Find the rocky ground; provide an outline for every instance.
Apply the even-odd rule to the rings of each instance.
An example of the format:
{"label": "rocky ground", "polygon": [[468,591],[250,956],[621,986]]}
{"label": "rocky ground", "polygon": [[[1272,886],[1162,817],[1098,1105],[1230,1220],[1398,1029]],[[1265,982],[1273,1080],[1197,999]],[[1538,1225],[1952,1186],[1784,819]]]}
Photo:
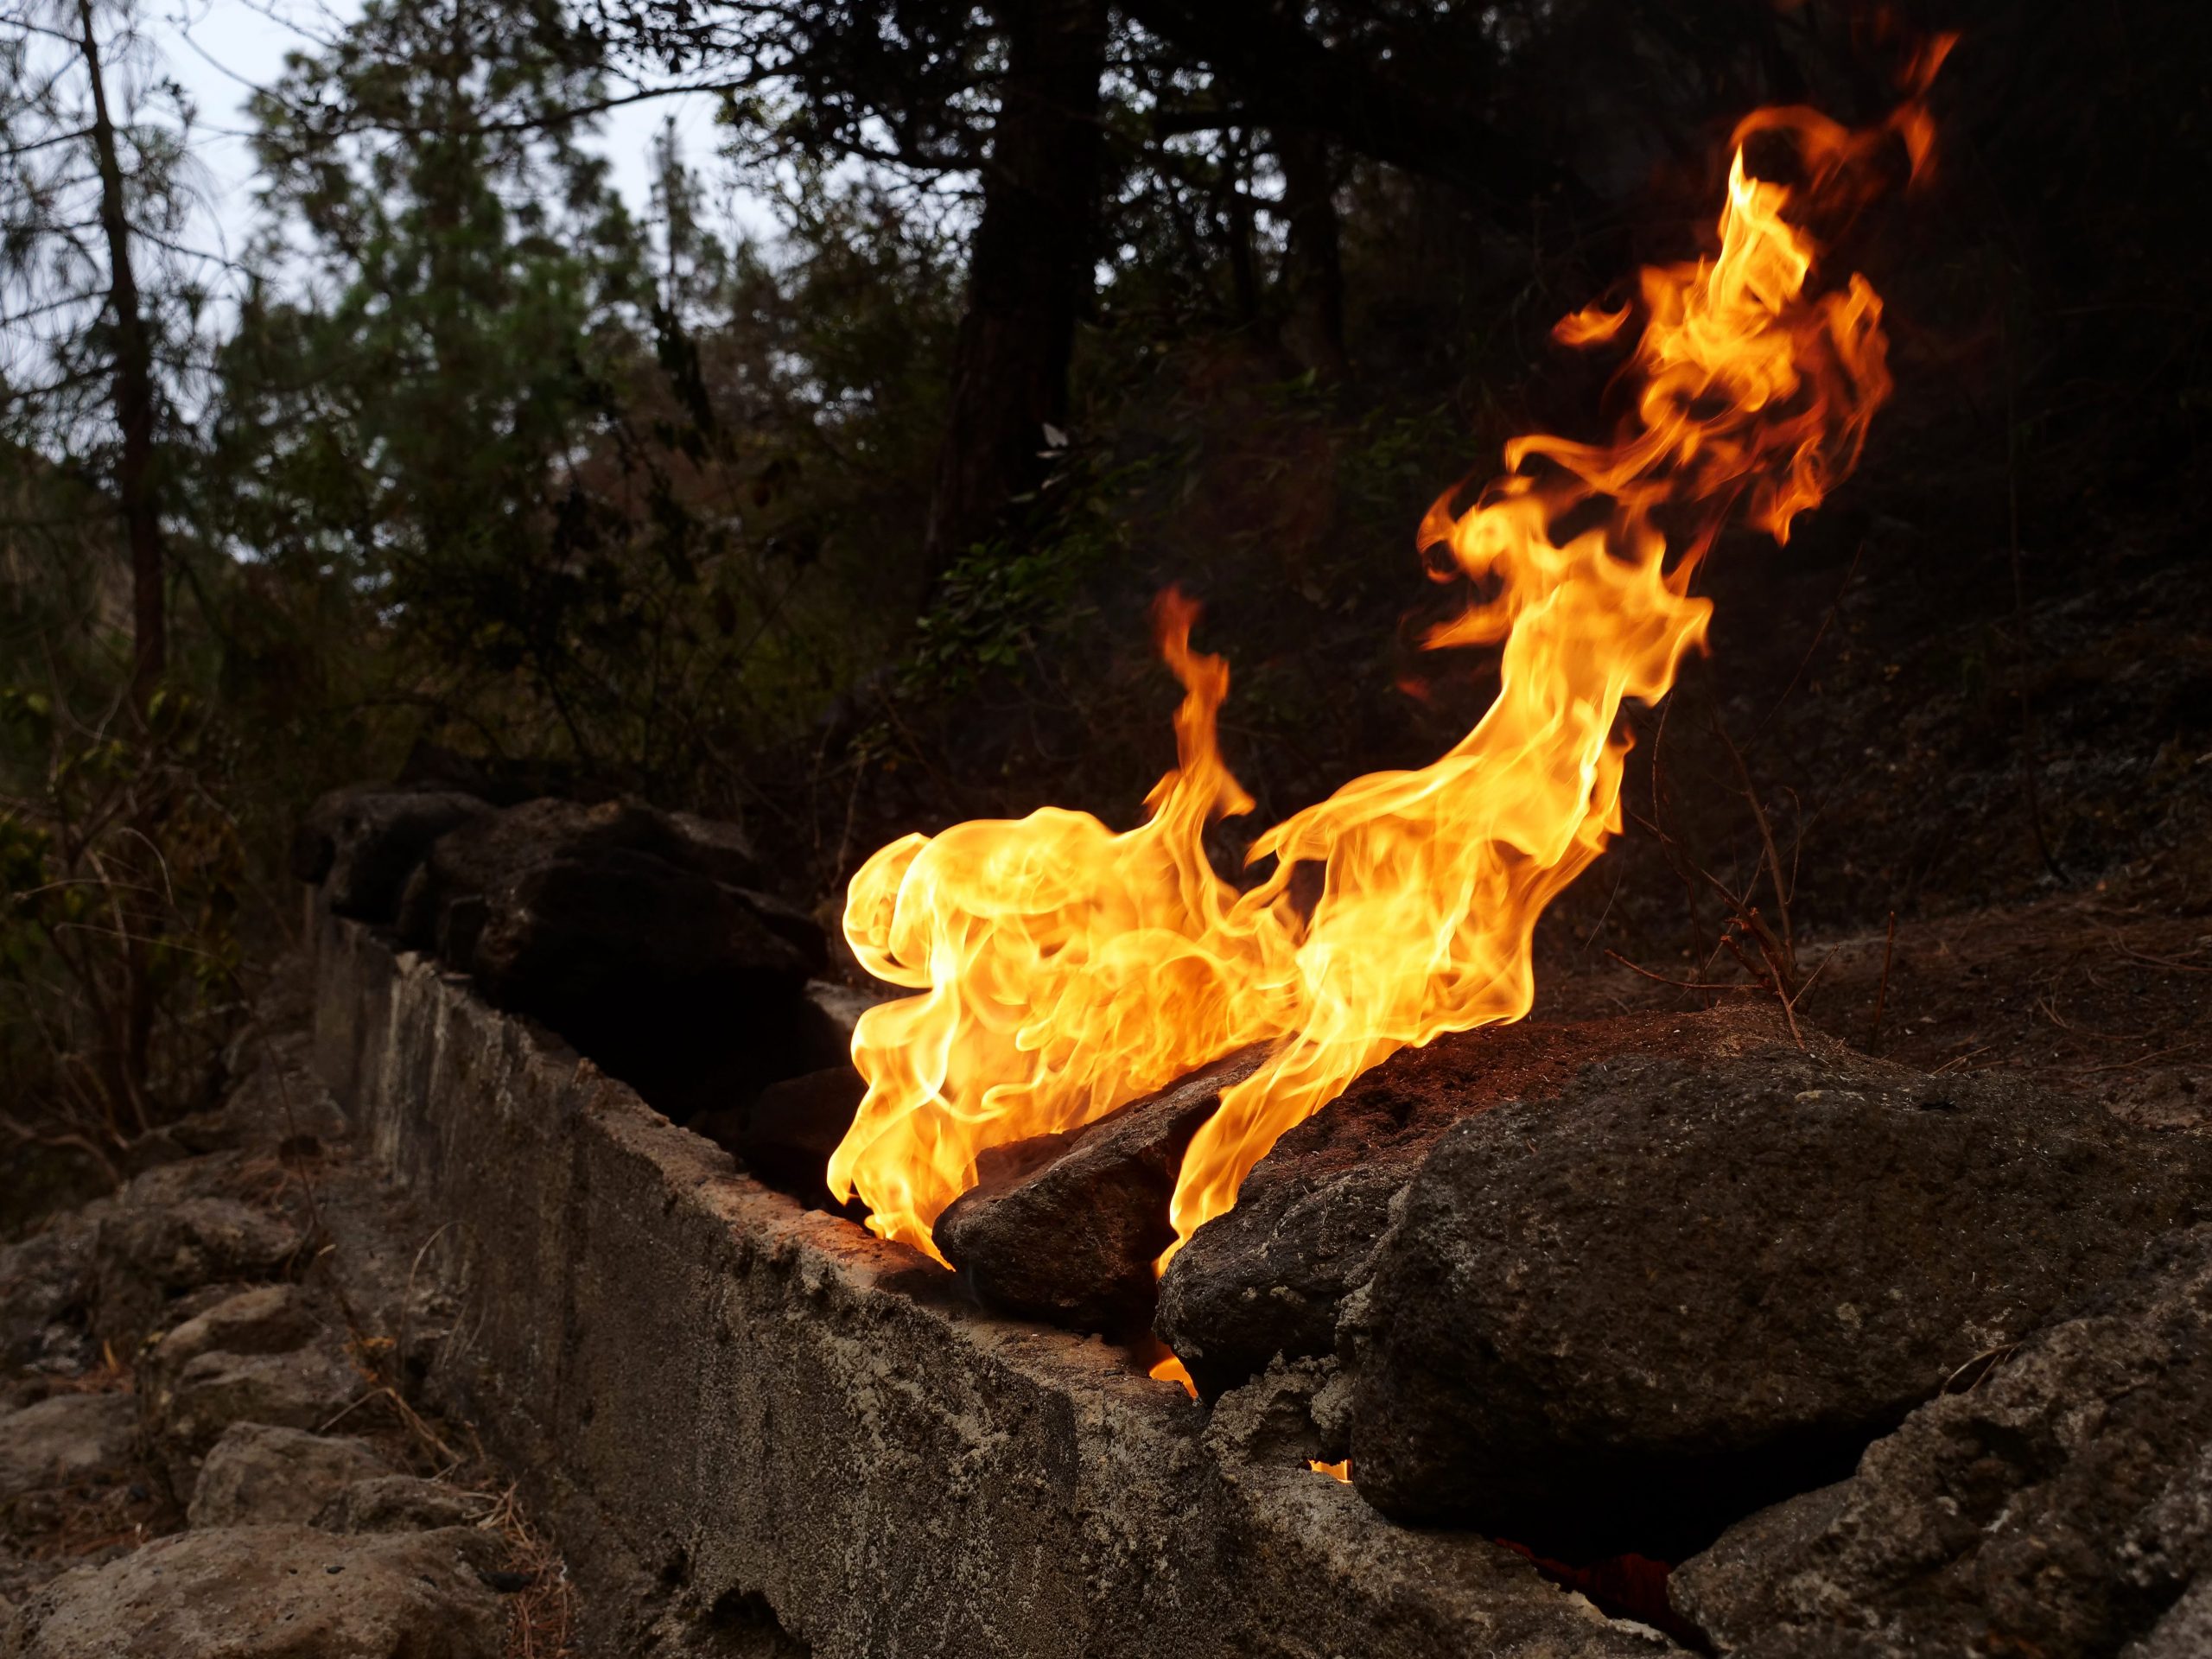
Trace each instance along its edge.
{"label": "rocky ground", "polygon": [[[2152,869],[2087,891],[1797,944],[1812,979],[1793,1002],[1745,982],[1673,984],[1645,967],[1597,955],[1548,978],[1535,1019],[1398,1055],[1285,1137],[1248,1179],[1236,1210],[1198,1233],[1162,1280],[1152,1326],[1212,1401],[1264,1382],[1304,1397],[1315,1449],[1378,1509],[1410,1523],[1471,1528],[1528,1550],[1560,1580],[1702,1650],[1764,1656],[2017,1653],[2157,1659],[2207,1650],[2203,1577],[2212,1569],[2212,1383],[2201,1373],[2212,1198],[2212,938],[2200,898]],[[1081,1328],[1129,1332],[1130,1311],[1083,1300],[1054,1277],[1068,1237],[1085,1284],[1105,1282],[1155,1243],[1144,1236],[1116,1257],[1126,1211],[1165,1198],[1152,1147],[1188,1112],[1188,1084],[995,1170],[940,1223],[939,1242],[985,1301]]]}
{"label": "rocky ground", "polygon": [[[995,1150],[936,1234],[961,1276],[930,1290],[1108,1339],[1141,1373],[1174,1355],[1218,1423],[1266,1401],[1270,1434],[1395,1521],[1505,1542],[1608,1611],[1707,1650],[1779,1656],[2001,1651],[2166,1659],[2202,1650],[2212,1569],[2212,1381],[2201,1375],[2212,1290],[2212,923],[2195,864],[2146,861],[2094,885],[1880,927],[1795,935],[1795,994],[1759,984],[1746,957],[1643,963],[1553,933],[1535,1018],[1397,1055],[1283,1140],[1156,1282],[1167,1198],[1188,1136],[1253,1056],[1235,1056],[1077,1132]],[[577,1612],[567,1580],[467,1426],[434,1409],[435,1363],[456,1319],[443,1254],[467,1249],[365,1173],[335,1105],[303,1071],[297,972],[234,1048],[227,1104],[140,1141],[123,1192],[47,1221],[0,1255],[0,1592],[12,1605],[0,1659],[125,1651],[152,1656],[558,1653]],[[758,888],[760,864],[734,830],[625,804],[492,803],[420,787],[344,791],[317,809],[299,863],[330,908],[432,956],[498,1007],[539,1020],[777,1189],[836,1214],[821,1172],[859,1096],[842,1042],[868,987],[833,982],[833,953],[814,921]]]}
{"label": "rocky ground", "polygon": [[133,1149],[137,1173],[113,1197],[54,1215],[0,1256],[0,1654],[10,1659],[478,1659],[564,1652],[575,1608],[563,1572],[466,1425],[429,1408],[422,1387],[456,1313],[419,1267],[452,1243],[427,1234],[400,1198],[366,1178],[334,1105],[303,1069],[303,987],[295,969],[232,1051],[233,1090],[220,1110],[172,1126]]}

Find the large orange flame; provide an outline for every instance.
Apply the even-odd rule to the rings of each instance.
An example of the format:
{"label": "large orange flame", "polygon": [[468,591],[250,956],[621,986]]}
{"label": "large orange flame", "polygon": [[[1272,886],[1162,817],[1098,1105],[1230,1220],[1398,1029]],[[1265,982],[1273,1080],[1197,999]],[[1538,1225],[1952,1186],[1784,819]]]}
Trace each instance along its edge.
{"label": "large orange flame", "polygon": [[[1762,110],[1738,127],[1716,255],[1643,272],[1639,307],[1578,313],[1555,332],[1573,346],[1616,339],[1640,308],[1644,327],[1624,374],[1634,403],[1611,443],[1527,435],[1506,446],[1506,468],[1463,512],[1440,500],[1419,534],[1435,575],[1469,578],[1478,598],[1427,645],[1503,645],[1497,698],[1466,739],[1427,768],[1364,776],[1261,836],[1252,855],[1277,860],[1270,878],[1243,893],[1214,872],[1201,842],[1208,823],[1253,804],[1219,756],[1214,726],[1230,678],[1223,660],[1190,649],[1195,605],[1172,592],[1154,609],[1161,652],[1185,690],[1175,722],[1179,764],[1151,793],[1147,823],[1117,835],[1090,815],[1056,808],[894,841],[852,879],[844,931],[868,971],[919,993],[866,1013],[852,1047],[868,1092],[828,1169],[832,1191],[866,1200],[873,1229],[938,1257],[931,1224],[974,1179],[981,1148],[1080,1125],[1238,1046],[1272,1044],[1267,1062],[1229,1091],[1189,1147],[1171,1209],[1178,1243],[1233,1205],[1242,1179],[1281,1135],[1395,1052],[1446,1033],[1522,1018],[1532,1005],[1531,935],[1539,915],[1621,829],[1618,797],[1627,741],[1614,730],[1623,700],[1657,701],[1704,633],[1711,604],[1688,591],[1692,575],[1738,505],[1777,542],[1851,470],[1890,385],[1878,297],[1861,276],[1810,293],[1817,249],[1798,212],[1852,207],[1878,154],[1898,142],[1917,175],[1931,134],[1920,101],[1947,41],[1915,62],[1910,101],[1878,128],[1854,133],[1807,109]],[[1802,180],[1793,187],[1751,177],[1743,147],[1769,133],[1793,142]],[[1297,866],[1319,866],[1320,893],[1307,908],[1290,894]]]}

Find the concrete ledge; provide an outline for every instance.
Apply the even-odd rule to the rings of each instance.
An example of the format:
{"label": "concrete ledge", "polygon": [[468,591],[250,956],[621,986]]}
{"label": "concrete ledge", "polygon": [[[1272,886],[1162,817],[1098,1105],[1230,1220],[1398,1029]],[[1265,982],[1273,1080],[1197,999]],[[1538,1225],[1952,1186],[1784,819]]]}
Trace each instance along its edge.
{"label": "concrete ledge", "polygon": [[915,1255],[757,1185],[712,1144],[677,1128],[543,1031],[487,1007],[460,981],[356,925],[317,916],[315,1068],[352,1116],[355,1137],[431,1218],[463,1236],[463,1319],[439,1364],[440,1378],[549,1513],[587,1592],[588,1653],[816,1654],[829,1659],[1072,1659],[1078,1656],[1655,1656],[1670,1646],[1542,1580],[1514,1554],[1483,1539],[1394,1527],[1342,1485],[1304,1467],[1294,1419],[1268,1382],[1230,1395],[1209,1415],[1173,1386],[1136,1375],[1104,1344],[987,1315],[960,1299],[956,1281]]}

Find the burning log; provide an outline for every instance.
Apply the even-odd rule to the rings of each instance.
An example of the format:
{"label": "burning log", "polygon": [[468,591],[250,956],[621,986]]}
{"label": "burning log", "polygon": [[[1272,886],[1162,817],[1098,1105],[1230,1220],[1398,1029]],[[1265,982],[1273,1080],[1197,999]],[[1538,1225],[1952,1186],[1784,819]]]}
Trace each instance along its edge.
{"label": "burning log", "polygon": [[1229,1058],[1071,1134],[1043,1135],[985,1151],[979,1164],[979,1183],[937,1218],[937,1245],[989,1306],[1078,1329],[1122,1334],[1142,1329],[1150,1320],[1155,1294],[1155,1261],[1173,1238],[1167,1205],[1185,1148],[1198,1126],[1218,1108],[1222,1092],[1256,1071],[1262,1055],[1252,1051]]}
{"label": "burning log", "polygon": [[1930,1079],[1821,1043],[1802,1052],[1768,1019],[1719,1044],[1705,1031],[1681,1053],[1593,1065],[1549,1102],[1504,1104],[1440,1137],[1417,1173],[1338,1330],[1352,1376],[1352,1478],[1363,1496],[1396,1518],[1470,1523],[1572,1560],[1634,1551],[1675,1560],[1753,1508],[1847,1474],[1861,1449],[1973,1363],[2028,1335],[2061,1302],[2126,1267],[2159,1232],[2193,1220],[2209,1165],[2205,1148],[2125,1127],[2097,1105],[1997,1076]]}

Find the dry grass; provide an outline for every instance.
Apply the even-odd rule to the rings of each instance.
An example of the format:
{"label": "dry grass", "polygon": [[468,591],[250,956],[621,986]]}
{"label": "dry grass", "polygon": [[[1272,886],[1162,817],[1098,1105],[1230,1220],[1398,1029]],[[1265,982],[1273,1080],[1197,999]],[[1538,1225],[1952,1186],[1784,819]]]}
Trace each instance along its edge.
{"label": "dry grass", "polygon": [[574,1659],[577,1597],[564,1561],[550,1541],[536,1528],[512,1484],[498,1493],[492,1512],[477,1523],[480,1529],[498,1533],[506,1544],[514,1573],[527,1576],[529,1582],[512,1596],[505,1652],[508,1659]]}

